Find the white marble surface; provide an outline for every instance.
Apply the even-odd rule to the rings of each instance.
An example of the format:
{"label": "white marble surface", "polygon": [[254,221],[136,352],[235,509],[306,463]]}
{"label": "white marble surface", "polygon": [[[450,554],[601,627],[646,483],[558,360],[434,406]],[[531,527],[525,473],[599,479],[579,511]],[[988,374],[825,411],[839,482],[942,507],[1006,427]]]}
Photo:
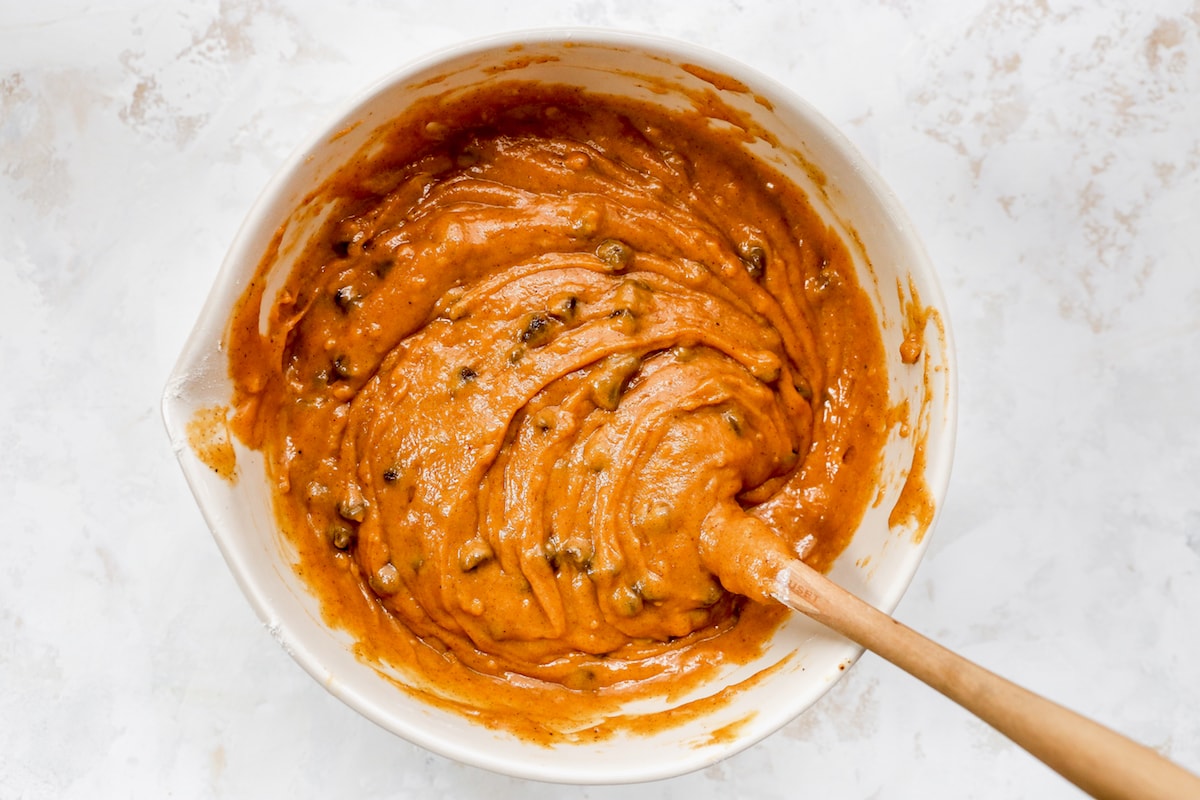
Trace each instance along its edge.
{"label": "white marble surface", "polygon": [[0,5],[0,497],[0,797],[320,797],[661,798],[1076,797],[1070,786],[966,713],[870,654],[811,711],[753,749],[700,773],[643,787],[567,787],[525,783],[451,763],[384,733],[332,698],[287,657],[257,620],[228,573],[177,469],[158,415],[159,392],[243,214],[288,150],[359,87],[430,49],[499,30],[555,24],[601,25],[671,34],[741,59],[802,93],[854,139],[906,203],[943,278],[960,352],[961,416],[957,465],[941,524],[898,617],[985,665],[1090,715],[1200,771],[1200,2],[1108,3],[1004,0],[774,3],[649,0],[358,2],[62,0]]}

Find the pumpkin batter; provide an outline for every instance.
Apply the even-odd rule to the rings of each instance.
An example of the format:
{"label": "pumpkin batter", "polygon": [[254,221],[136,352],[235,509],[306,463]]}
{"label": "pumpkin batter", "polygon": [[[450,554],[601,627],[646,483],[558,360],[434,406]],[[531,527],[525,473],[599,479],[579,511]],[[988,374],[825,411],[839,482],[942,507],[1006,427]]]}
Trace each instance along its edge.
{"label": "pumpkin batter", "polygon": [[710,125],[716,105],[679,113],[563,87],[507,81],[473,93],[422,103],[375,135],[368,149],[311,195],[330,213],[275,295],[265,289],[278,252],[268,252],[231,322],[227,346],[237,391],[233,429],[244,442],[263,451],[277,484],[277,514],[330,621],[355,635],[362,658],[405,675],[400,684],[444,705],[537,740],[604,735],[636,725],[611,714],[631,697],[677,696],[723,667],[752,659],[786,612],[730,578],[721,538],[745,532],[824,570],[845,546],[872,497],[887,421],[885,360],[875,317],[846,248],[792,184],[741,150],[737,127]]}

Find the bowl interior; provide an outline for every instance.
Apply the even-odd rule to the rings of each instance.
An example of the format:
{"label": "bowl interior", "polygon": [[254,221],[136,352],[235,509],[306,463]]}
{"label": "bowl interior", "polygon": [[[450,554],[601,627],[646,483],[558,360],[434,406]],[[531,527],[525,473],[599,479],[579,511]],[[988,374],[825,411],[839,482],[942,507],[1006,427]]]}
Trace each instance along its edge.
{"label": "bowl interior", "polygon": [[[772,676],[740,690],[731,702],[702,717],[653,735],[544,748],[426,705],[399,690],[352,654],[350,636],[323,624],[318,603],[290,566],[295,556],[276,528],[261,456],[235,444],[238,480],[227,481],[199,460],[190,445],[189,422],[203,409],[227,407],[233,394],[221,341],[228,316],[276,231],[286,224],[281,269],[323,211],[302,203],[309,190],[358,151],[376,128],[403,111],[415,99],[493,81],[516,79],[561,83],[668,104],[687,104],[684,92],[663,93],[665,86],[714,93],[766,133],[751,148],[808,191],[813,203],[844,236],[882,322],[893,406],[909,408],[908,436],[896,425],[885,449],[881,496],[830,573],[833,579],[886,612],[892,610],[913,576],[925,546],[924,530],[888,523],[914,459],[914,442],[924,443],[925,479],[936,510],[948,483],[954,427],[951,349],[939,287],[918,239],[895,199],[842,136],[812,109],[783,88],[733,62],[683,44],[628,34],[570,31],[546,31],[511,35],[460,47],[401,70],[369,91],[292,156],[265,191],[237,236],[167,386],[163,402],[164,420],[189,484],[223,554],[246,595],[275,638],[319,683],[376,723],[428,749],[463,762],[520,777],[572,783],[611,783],[658,779],[701,768],[746,747],[784,725],[826,692],[860,653],[860,649],[799,615],[783,625],[761,658],[724,676],[698,695],[709,695],[771,667]],[[935,309],[925,333],[924,368],[898,368],[909,303]],[[729,736],[711,735],[720,728],[735,731]],[[707,70],[735,79],[716,81]]]}

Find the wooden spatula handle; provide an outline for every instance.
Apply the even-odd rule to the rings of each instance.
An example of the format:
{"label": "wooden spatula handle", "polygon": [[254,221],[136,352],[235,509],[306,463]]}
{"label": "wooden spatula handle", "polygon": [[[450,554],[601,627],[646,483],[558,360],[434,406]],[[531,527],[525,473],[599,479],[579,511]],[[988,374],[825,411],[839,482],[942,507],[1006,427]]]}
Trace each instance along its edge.
{"label": "wooden spatula handle", "polygon": [[1090,795],[1099,798],[1127,798],[1131,800],[1200,800],[1200,779],[1153,751],[1103,726],[1000,677],[941,646],[866,603],[798,560],[783,571],[773,593],[776,598],[886,659],[969,710]]}

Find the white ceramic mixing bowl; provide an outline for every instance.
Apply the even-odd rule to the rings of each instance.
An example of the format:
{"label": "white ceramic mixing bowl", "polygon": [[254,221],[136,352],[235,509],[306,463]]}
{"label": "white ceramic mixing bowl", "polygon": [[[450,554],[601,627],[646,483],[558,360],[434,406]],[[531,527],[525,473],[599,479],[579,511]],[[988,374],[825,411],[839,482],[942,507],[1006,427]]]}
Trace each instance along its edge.
{"label": "white ceramic mixing bowl", "polygon": [[[928,542],[925,532],[887,522],[914,461],[915,442],[924,445],[925,479],[934,508],[940,507],[948,481],[953,448],[955,404],[952,351],[941,292],[919,239],[894,196],[842,135],[791,91],[736,62],[686,44],[640,35],[589,30],[551,30],[514,33],[456,47],[399,70],[360,96],[288,159],[250,212],[231,249],[166,388],[163,405],[166,426],[194,495],[236,579],[273,636],[321,685],[379,725],[438,754],[502,773],[554,782],[613,783],[658,779],[699,769],[752,745],[799,715],[831,687],[860,654],[860,648],[797,615],[777,632],[761,657],[702,688],[705,696],[783,662],[768,678],[736,693],[732,701],[704,716],[652,735],[616,737],[593,744],[566,744],[549,748],[480,726],[463,717],[427,705],[395,687],[352,653],[349,635],[323,624],[317,600],[291,567],[294,554],[278,532],[260,455],[237,445],[238,480],[229,482],[203,463],[189,445],[188,423],[204,409],[227,407],[233,392],[221,343],[230,313],[277,230],[298,215],[304,196],[359,149],[377,127],[396,116],[418,98],[484,82],[510,78],[568,84],[668,104],[685,104],[685,95],[661,94],[664,85],[714,93],[780,141],[777,148],[760,138],[750,148],[808,190],[813,204],[847,239],[882,323],[893,406],[909,409],[907,424],[894,426],[885,451],[880,497],[829,574],[833,579],[879,608],[892,611],[912,578]],[[906,333],[906,305],[915,301],[933,310],[924,338],[923,368],[900,364],[900,347]],[[288,240],[302,239],[305,230],[293,224]]]}

